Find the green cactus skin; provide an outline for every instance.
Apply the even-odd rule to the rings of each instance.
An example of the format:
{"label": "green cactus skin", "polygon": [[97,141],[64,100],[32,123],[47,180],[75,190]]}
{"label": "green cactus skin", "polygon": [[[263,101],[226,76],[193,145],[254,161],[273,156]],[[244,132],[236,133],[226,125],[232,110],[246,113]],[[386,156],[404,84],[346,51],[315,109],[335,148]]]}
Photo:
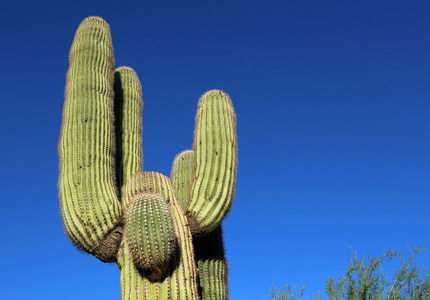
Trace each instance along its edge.
{"label": "green cactus skin", "polygon": [[185,150],[177,155],[174,160],[172,167],[171,176],[172,183],[177,197],[180,204],[183,210],[186,211],[188,207],[189,192],[191,187],[192,170],[193,156],[193,150]]}
{"label": "green cactus skin", "polygon": [[137,75],[134,70],[128,67],[123,66],[116,69],[114,75],[114,86],[115,98],[114,102],[115,116],[115,129],[118,134],[116,136],[116,146],[117,152],[116,156],[117,186],[121,187],[120,191],[119,199],[121,199],[128,178],[133,174],[142,170],[143,159],[142,142],[142,114],[143,110],[142,93],[142,88]]}
{"label": "green cactus skin", "polygon": [[[60,163],[59,192],[63,223],[66,234],[77,248],[93,255],[104,262],[116,262],[121,274],[121,294],[123,300],[182,299],[228,299],[227,268],[220,224],[230,209],[234,194],[237,162],[236,119],[231,101],[227,94],[217,90],[208,91],[200,98],[196,119],[193,149],[176,158],[177,167],[172,170],[173,185],[169,178],[157,172],[142,172],[142,88],[136,73],[129,67],[114,68],[113,48],[109,25],[100,17],[88,17],[80,24],[71,47],[59,148]],[[147,217],[135,211],[134,205],[150,202],[156,198],[150,206],[167,205],[169,213],[164,216],[172,221],[170,225],[162,226],[163,237],[152,234],[152,229],[143,233],[138,230],[145,222],[145,218],[153,218],[155,224],[168,224],[155,208]],[[150,252],[140,252],[138,237],[149,242]],[[144,262],[147,256],[154,261],[148,264]],[[156,244],[161,258],[157,255]]]}
{"label": "green cactus skin", "polygon": [[233,200],[235,189],[237,161],[236,117],[232,103],[228,95],[218,90],[212,90],[205,93],[199,100],[195,127],[193,149],[194,153],[192,186],[190,193],[190,202],[187,211],[187,215],[193,234],[207,233],[218,227],[230,209]]}
{"label": "green cactus skin", "polygon": [[170,208],[161,194],[150,193],[144,193],[134,196],[127,211],[125,225],[126,241],[130,249],[135,265],[139,268],[147,271],[152,275],[148,278],[152,281],[160,281],[166,274],[167,266],[176,246],[176,238]]}
{"label": "green cactus skin", "polygon": [[64,227],[69,237],[78,248],[97,256],[102,260],[113,261],[115,253],[106,254],[97,252],[99,247],[107,237],[109,233],[113,232],[121,218],[121,205],[117,197],[117,189],[115,183],[115,143],[113,101],[114,97],[113,86],[114,60],[109,25],[100,18],[91,17],[84,20],[78,28],[70,51],[69,68],[67,75],[63,121],[59,145],[60,169],[59,190]]}
{"label": "green cactus skin", "polygon": [[199,299],[197,285],[197,272],[194,257],[194,252],[191,233],[187,225],[185,215],[175,195],[172,184],[169,178],[157,172],[137,172],[130,177],[127,183],[123,199],[123,204],[128,207],[135,196],[144,193],[156,193],[162,195],[171,208],[178,244],[175,252],[171,259],[167,269],[167,277],[152,283],[145,271],[138,270],[133,262],[132,256],[130,252],[130,247],[123,241],[119,253],[118,266],[121,271],[121,283],[122,299]]}
{"label": "green cactus skin", "polygon": [[197,264],[199,281],[199,290],[202,300],[223,300],[228,299],[228,265],[225,257],[225,253],[221,226],[219,226],[210,233],[206,235],[198,237],[194,237],[193,242],[195,250],[195,256]]}
{"label": "green cactus skin", "polygon": [[[228,268],[225,256],[224,246],[221,225],[214,230],[206,235],[198,235],[193,237],[193,244],[195,251],[195,258],[198,270],[199,293],[202,300],[221,300],[228,299]],[[185,150],[177,155],[174,160],[171,173],[172,182],[176,195],[181,195],[181,205],[187,206],[189,201],[189,190],[191,189],[192,175],[191,169],[193,158],[193,150]]]}

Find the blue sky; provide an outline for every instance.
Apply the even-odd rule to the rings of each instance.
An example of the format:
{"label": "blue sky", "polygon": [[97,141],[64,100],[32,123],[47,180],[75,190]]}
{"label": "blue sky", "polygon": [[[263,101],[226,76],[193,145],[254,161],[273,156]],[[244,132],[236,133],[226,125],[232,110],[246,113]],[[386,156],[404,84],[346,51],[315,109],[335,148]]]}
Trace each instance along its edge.
{"label": "blue sky", "polygon": [[[110,24],[117,66],[128,65],[135,69],[142,83],[144,104],[143,125],[144,171],[156,170],[169,176],[172,159],[180,151],[191,148],[197,100],[208,89],[221,89],[231,95],[238,119],[239,163],[235,204],[224,224],[226,250],[230,268],[230,299],[264,299],[270,286],[304,282],[307,286],[306,293],[322,291],[326,277],[342,275],[353,253],[376,256],[391,248],[407,253],[407,245],[430,247],[430,5],[427,1],[338,1],[334,0],[232,1],[4,1],[0,4],[1,109],[0,116],[2,192],[0,225],[3,229],[0,255],[3,259],[0,275],[2,299],[119,299],[119,269],[75,250],[62,231],[57,192],[58,164],[57,144],[59,136],[69,51],[75,31],[82,20],[89,15],[100,15]],[[417,256],[417,264],[429,266],[430,250]]]}

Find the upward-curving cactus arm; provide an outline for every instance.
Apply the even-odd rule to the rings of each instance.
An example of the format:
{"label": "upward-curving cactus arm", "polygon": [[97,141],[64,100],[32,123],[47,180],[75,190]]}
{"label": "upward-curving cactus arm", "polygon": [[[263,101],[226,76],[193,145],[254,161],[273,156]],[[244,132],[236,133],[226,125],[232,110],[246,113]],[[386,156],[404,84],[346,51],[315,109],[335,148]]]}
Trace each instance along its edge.
{"label": "upward-curving cactus arm", "polygon": [[190,223],[193,234],[208,233],[218,227],[231,208],[235,190],[237,162],[237,156],[236,117],[232,103],[227,93],[217,90],[212,90],[205,93],[199,100],[196,118],[193,147],[194,156],[193,160],[192,181],[187,212],[188,219]]}

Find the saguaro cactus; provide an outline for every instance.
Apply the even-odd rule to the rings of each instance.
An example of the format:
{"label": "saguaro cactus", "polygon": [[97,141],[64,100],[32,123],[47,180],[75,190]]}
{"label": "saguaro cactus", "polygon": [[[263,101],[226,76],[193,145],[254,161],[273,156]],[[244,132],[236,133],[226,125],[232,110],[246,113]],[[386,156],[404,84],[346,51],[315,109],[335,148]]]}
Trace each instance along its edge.
{"label": "saguaro cactus", "polygon": [[88,17],[79,25],[70,52],[61,133],[59,145],[60,166],[59,189],[61,210],[65,232],[73,244],[79,249],[93,255],[104,262],[116,262],[121,272],[121,289],[122,299],[227,299],[227,264],[225,260],[221,226],[221,222],[230,209],[234,194],[237,160],[236,119],[232,104],[227,94],[217,90],[212,90],[204,94],[199,100],[194,137],[193,150],[184,151],[175,158],[170,179],[158,172],[142,172],[142,88],[135,71],[127,66],[114,69],[113,48],[109,25],[100,17]]}

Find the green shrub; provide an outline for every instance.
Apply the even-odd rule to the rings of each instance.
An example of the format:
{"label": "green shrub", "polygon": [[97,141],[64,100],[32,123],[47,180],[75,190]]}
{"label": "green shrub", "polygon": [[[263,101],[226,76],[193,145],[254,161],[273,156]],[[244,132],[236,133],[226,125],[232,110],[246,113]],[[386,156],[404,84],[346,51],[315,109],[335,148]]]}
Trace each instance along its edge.
{"label": "green shrub", "polygon": [[[410,251],[410,257],[405,259],[402,254],[391,249],[379,257],[369,257],[366,262],[364,258],[359,260],[355,252],[350,264],[346,271],[345,275],[337,277],[337,279],[330,277],[326,280],[324,291],[330,300],[430,300],[430,271],[423,267],[419,267],[413,262],[416,255],[425,250],[422,245]],[[284,288],[274,287],[268,291],[269,299],[278,300],[299,300],[303,297],[305,286],[303,285],[298,291],[297,296],[295,291],[296,285],[288,285]],[[393,260],[398,260],[402,264],[399,268],[394,270],[394,273],[384,272],[382,265]],[[315,295],[311,294],[311,298],[315,300],[324,300],[323,293],[319,292]]]}

